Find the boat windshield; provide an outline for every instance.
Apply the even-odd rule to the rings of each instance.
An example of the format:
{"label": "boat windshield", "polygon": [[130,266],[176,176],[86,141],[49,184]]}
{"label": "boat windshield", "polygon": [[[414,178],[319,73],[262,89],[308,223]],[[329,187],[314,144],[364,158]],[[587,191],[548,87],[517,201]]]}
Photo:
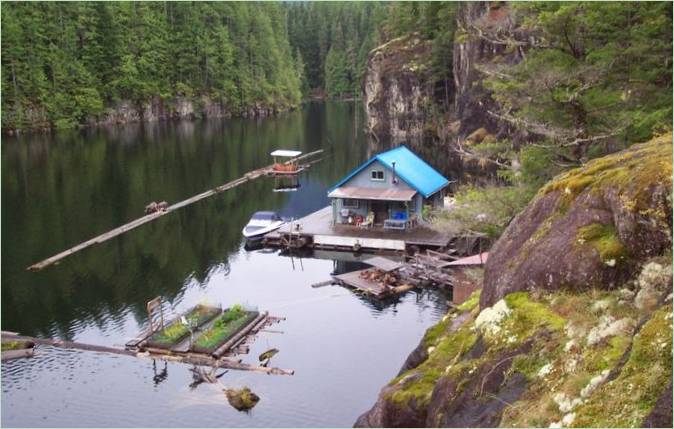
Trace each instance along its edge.
{"label": "boat windshield", "polygon": [[257,212],[252,216],[252,220],[261,220],[274,221],[279,219],[278,215],[274,212]]}

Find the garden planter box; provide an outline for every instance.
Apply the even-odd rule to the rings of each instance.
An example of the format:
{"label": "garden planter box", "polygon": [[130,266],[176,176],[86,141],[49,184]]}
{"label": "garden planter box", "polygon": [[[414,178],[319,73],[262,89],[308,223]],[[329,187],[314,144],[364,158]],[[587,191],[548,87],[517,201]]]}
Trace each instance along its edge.
{"label": "garden planter box", "polygon": [[[209,329],[201,333],[195,340],[191,349],[193,352],[211,354],[247,326],[259,315],[259,311],[244,311],[242,316],[232,321],[221,323],[217,319]],[[229,310],[225,310],[219,318],[225,318]]]}
{"label": "garden planter box", "polygon": [[[190,335],[189,328],[181,323],[180,317],[177,317],[161,330],[153,334],[147,341],[148,346],[156,348],[168,349],[180,343]],[[197,317],[196,327],[201,326],[216,317],[222,312],[220,308],[197,305],[183,315],[189,320],[194,317]]]}

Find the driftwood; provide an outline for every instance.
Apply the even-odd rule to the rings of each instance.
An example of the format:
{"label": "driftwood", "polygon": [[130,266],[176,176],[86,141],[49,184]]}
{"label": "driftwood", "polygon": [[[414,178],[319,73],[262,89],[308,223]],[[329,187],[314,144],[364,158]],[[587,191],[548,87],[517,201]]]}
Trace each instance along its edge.
{"label": "driftwood", "polygon": [[[73,247],[28,267],[27,269],[31,271],[39,271],[49,266],[57,263],[63,259],[75,253],[92,246],[104,242],[124,233],[154,220],[164,215],[214,195],[236,187],[242,184],[266,175],[272,166],[268,166],[247,173],[242,177],[219,186],[162,209],[155,211],[112,230],[77,245]],[[290,161],[295,161],[315,155],[322,152],[322,149],[301,156]]]}

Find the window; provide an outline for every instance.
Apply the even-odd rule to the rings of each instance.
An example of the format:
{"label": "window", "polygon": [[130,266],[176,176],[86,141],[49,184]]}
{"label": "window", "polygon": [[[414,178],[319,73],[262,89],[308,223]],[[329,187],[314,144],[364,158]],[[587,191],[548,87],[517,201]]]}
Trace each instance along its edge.
{"label": "window", "polygon": [[372,170],[371,173],[371,180],[376,181],[383,181],[384,179],[384,171],[382,170]]}
{"label": "window", "polygon": [[358,208],[359,206],[359,200],[353,199],[343,199],[342,202],[342,207],[345,208]]}

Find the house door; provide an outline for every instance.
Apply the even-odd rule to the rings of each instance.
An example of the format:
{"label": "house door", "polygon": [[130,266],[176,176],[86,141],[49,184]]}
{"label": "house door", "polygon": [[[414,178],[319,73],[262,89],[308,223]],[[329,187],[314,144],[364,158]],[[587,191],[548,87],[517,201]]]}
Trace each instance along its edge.
{"label": "house door", "polygon": [[386,202],[376,201],[371,201],[371,210],[374,214],[374,224],[382,224],[388,217],[388,208]]}

